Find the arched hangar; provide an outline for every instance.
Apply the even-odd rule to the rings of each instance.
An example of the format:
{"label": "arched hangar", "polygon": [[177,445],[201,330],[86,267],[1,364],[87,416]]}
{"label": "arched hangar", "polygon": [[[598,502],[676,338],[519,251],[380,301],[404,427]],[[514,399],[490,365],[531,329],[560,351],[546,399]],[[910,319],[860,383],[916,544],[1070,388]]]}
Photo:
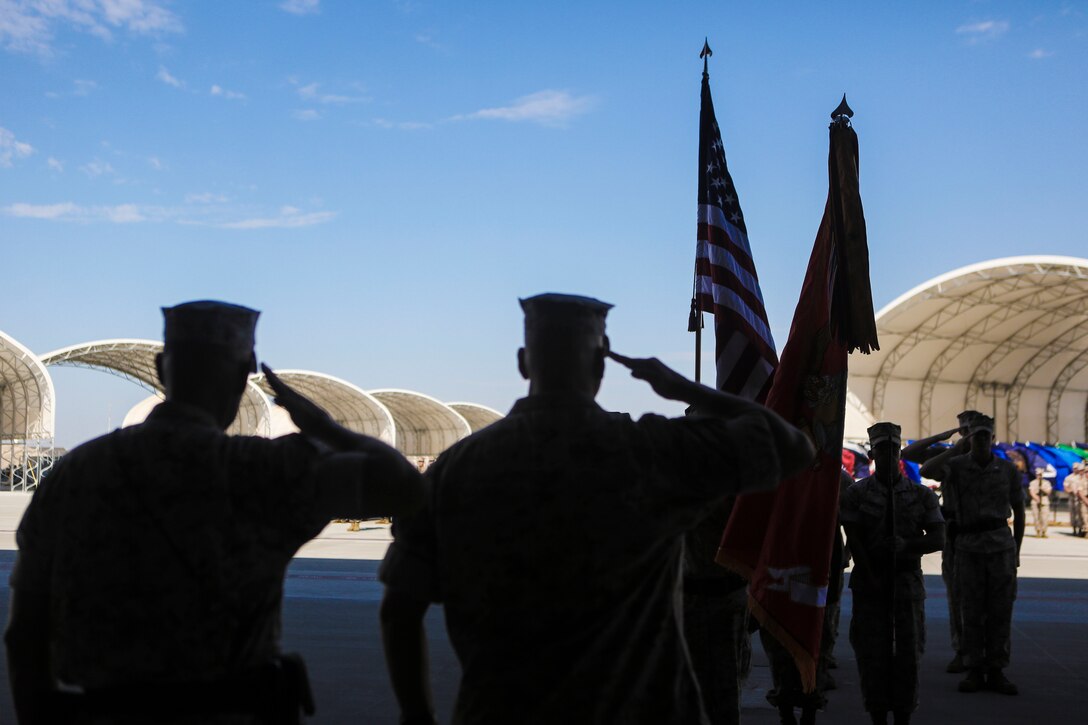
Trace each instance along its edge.
{"label": "arched hangar", "polygon": [[881,349],[871,355],[851,355],[849,383],[854,417],[900,422],[907,438],[917,438],[954,427],[956,413],[971,408],[995,416],[998,439],[1057,443],[1088,440],[1088,259],[1054,256],[1025,256],[992,260],[956,269],[913,288],[880,310],[876,316]]}

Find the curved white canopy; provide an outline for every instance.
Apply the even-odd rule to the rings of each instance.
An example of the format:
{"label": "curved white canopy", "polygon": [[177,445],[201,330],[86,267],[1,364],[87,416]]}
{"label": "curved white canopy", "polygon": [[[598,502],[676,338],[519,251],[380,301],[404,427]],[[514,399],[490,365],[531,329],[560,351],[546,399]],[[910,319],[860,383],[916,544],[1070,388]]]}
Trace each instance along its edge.
{"label": "curved white canopy", "polygon": [[394,389],[370,390],[371,395],[382,403],[391,413],[396,426],[396,448],[406,456],[437,456],[448,447],[471,434],[470,425],[457,411],[435,399],[412,391]]}
{"label": "curved white canopy", "polygon": [[[45,366],[67,366],[82,367],[105,371],[132,381],[159,395],[163,392],[155,366],[155,356],[163,350],[163,344],[157,341],[133,339],[113,339],[83,343],[59,349],[42,356],[41,360]],[[251,381],[247,385],[237,416],[228,429],[228,433],[246,435],[268,435],[270,431],[270,403],[263,393]],[[126,421],[137,414],[134,407],[126,417]],[[135,407],[144,405],[145,400]]]}
{"label": "curved white canopy", "polygon": [[8,335],[0,332],[0,468],[3,472],[3,486],[34,484],[43,469],[39,457],[45,454],[51,461],[55,428],[55,393],[52,381],[45,367],[33,353]]}
{"label": "curved white canopy", "polygon": [[52,438],[55,430],[55,394],[52,380],[42,362],[28,349],[6,334],[0,331],[0,438],[30,440]]}
{"label": "curved white canopy", "polygon": [[[388,408],[373,396],[347,381],[318,372],[298,370],[281,370],[275,372],[282,380],[325,409],[336,422],[351,430],[377,438],[395,447],[397,442],[397,431],[393,416]],[[273,415],[273,435],[280,435],[297,430],[284,410],[275,405]],[[252,379],[269,396],[275,395],[262,373]]]}
{"label": "curved white canopy", "polygon": [[993,260],[957,269],[916,287],[883,308],[876,316],[881,350],[870,355],[851,355],[849,389],[876,419],[900,422],[906,437],[914,438],[954,427],[956,414],[965,409],[976,409],[996,417],[998,439],[1058,442],[1088,439],[1088,259],[1052,256],[1026,256]]}
{"label": "curved white canopy", "polygon": [[469,425],[473,433],[499,420],[505,416],[492,408],[477,404],[466,402],[452,402],[446,404],[451,408],[461,415]]}

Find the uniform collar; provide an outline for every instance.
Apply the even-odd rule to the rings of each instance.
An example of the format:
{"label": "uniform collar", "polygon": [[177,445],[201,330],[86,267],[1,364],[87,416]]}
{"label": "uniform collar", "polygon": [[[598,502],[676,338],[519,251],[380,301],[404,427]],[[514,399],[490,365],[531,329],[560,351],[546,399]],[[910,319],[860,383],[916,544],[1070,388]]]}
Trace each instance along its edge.
{"label": "uniform collar", "polygon": [[165,401],[154,407],[147,417],[147,422],[158,422],[185,423],[196,426],[213,428],[217,430],[222,430],[213,416],[206,411],[197,407],[175,401]]}
{"label": "uniform collar", "polygon": [[510,414],[535,412],[540,410],[575,409],[602,410],[595,400],[576,395],[560,393],[540,393],[517,400],[511,409]]}

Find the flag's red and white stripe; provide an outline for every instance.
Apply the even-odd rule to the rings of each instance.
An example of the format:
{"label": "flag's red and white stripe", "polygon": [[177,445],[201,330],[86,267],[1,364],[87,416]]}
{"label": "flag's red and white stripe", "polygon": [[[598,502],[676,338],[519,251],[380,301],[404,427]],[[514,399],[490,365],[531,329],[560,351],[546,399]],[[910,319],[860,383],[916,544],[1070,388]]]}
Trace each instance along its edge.
{"label": "flag's red and white stripe", "polygon": [[763,399],[770,385],[778,360],[736,190],[727,168],[719,129],[715,119],[708,78],[704,76],[701,114],[699,196],[695,292],[699,311],[714,313],[716,337],[716,384],[719,389],[753,399]]}

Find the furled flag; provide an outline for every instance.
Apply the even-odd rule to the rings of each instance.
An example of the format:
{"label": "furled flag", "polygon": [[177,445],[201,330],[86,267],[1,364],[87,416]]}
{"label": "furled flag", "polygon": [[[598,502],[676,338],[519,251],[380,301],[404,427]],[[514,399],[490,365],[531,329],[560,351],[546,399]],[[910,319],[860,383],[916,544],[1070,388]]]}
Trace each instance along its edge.
{"label": "furled flag", "polygon": [[709,46],[703,46],[704,66],[700,117],[698,226],[693,311],[714,313],[716,340],[716,384],[718,389],[762,402],[769,388],[778,361],[750,248],[745,223],[733,181],[728,171],[720,131],[716,121],[705,59],[710,53]]}
{"label": "furled flag", "polygon": [[814,689],[833,538],[837,517],[846,397],[848,352],[856,348],[866,353],[878,348],[868,272],[868,252],[858,180],[857,138],[848,119],[853,115],[844,101],[834,113],[830,131],[829,193],[788,338],[765,404],[808,434],[817,452],[812,466],[784,481],[774,491],[738,497],[715,560],[749,579],[749,606],[764,628],[793,654],[805,691]]}

